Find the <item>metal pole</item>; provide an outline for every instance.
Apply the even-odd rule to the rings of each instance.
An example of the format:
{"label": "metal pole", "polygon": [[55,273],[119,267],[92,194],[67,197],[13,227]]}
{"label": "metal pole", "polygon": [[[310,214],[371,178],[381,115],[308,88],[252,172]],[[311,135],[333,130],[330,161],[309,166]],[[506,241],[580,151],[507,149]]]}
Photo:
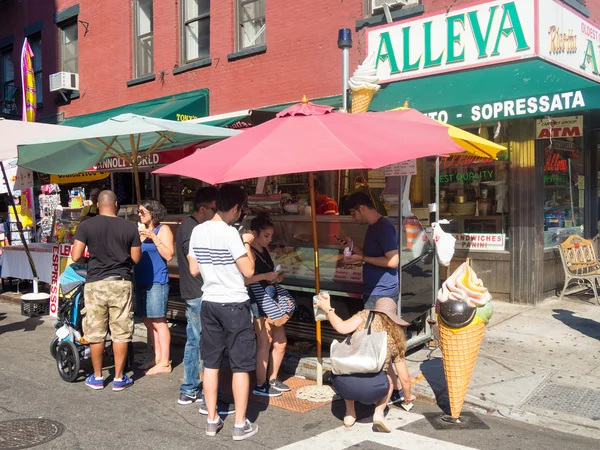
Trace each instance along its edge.
{"label": "metal pole", "polygon": [[[439,225],[439,205],[440,201],[439,197],[440,193],[440,188],[439,184],[440,176],[440,160],[439,156],[436,157],[435,184],[435,197],[436,207],[435,216],[435,220]],[[435,247],[436,245],[434,239],[434,259],[433,257],[434,265],[434,280],[433,299],[432,304],[435,305],[436,301],[437,293],[439,289],[439,263],[438,261]],[[432,316],[434,313],[432,310]]]}
{"label": "metal pole", "polygon": [[342,105],[343,112],[348,112],[348,99],[347,94],[348,90],[349,70],[349,48],[342,48],[342,79],[343,77],[342,84]]}
{"label": "metal pole", "polygon": [[[318,239],[316,221],[316,205],[314,189],[314,174],[309,171],[309,192],[311,208],[311,216],[313,240],[315,271],[315,291],[318,296],[320,290],[320,273],[319,264]],[[323,386],[323,381],[322,349],[322,342],[321,325],[320,321],[316,321],[316,328],[317,354],[317,386]]]}
{"label": "metal pole", "polygon": [[403,222],[402,209],[403,205],[404,183],[404,177],[399,175],[399,183],[398,206],[398,249],[399,259],[398,270],[399,292],[399,298],[397,306],[397,315],[401,317],[401,313],[402,307],[401,308],[402,299],[402,248],[403,250],[402,242]]}
{"label": "metal pole", "polygon": [[352,41],[351,30],[347,28],[338,29],[338,48],[342,49],[342,108],[343,112],[348,112],[348,100],[347,96],[348,92],[349,70],[349,49],[352,48]]}

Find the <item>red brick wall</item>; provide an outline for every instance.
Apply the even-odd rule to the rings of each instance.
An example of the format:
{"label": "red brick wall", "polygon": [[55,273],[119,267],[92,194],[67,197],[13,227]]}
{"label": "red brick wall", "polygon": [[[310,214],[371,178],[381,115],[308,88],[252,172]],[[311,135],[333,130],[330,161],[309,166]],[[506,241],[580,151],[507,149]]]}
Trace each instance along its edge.
{"label": "red brick wall", "polygon": [[[56,28],[53,23],[53,13],[64,9],[76,3],[80,4],[79,20],[89,22],[89,33],[84,38],[84,27],[79,24],[79,66],[81,98],[60,109],[69,117],[107,109],[158,97],[204,88],[210,89],[210,114],[216,114],[298,100],[304,95],[310,98],[341,94],[341,52],[337,47],[337,30],[343,27],[354,29],[356,19],[362,16],[363,0],[349,0],[339,1],[323,0],[267,1],[267,53],[231,62],[227,62],[227,54],[234,52],[234,0],[213,1],[211,7],[211,49],[212,65],[176,75],[172,73],[179,61],[179,23],[178,2],[174,0],[154,0],[154,69],[157,77],[155,81],[131,87],[125,85],[132,77],[132,39],[131,2],[127,0],[56,0],[56,8],[50,8],[53,2],[48,0],[22,0],[22,4],[4,1],[1,5],[15,3],[9,8],[0,5],[0,39],[11,32],[15,34],[15,49],[21,45],[24,25],[44,18],[44,78],[47,90],[47,77],[56,66]],[[351,67],[357,66],[359,49],[358,34],[354,32],[355,44],[351,54]],[[39,115],[48,115],[52,109],[50,92],[45,92],[44,110]]]}
{"label": "red brick wall", "polygon": [[[304,95],[310,98],[341,94],[341,53],[336,44],[338,28],[347,27],[353,30],[354,46],[351,52],[351,71],[364,56],[364,31],[355,32],[355,21],[363,16],[363,0],[297,0],[291,1],[267,0],[267,53],[228,63],[226,56],[234,51],[233,0],[214,0],[211,9],[211,66],[176,75],[172,73],[179,61],[179,17],[177,0],[154,0],[155,81],[127,88],[126,82],[132,78],[132,28],[130,0],[23,0],[0,2],[0,38],[13,33],[15,38],[15,70],[18,71],[18,56],[25,26],[43,19],[44,108],[39,113],[40,118],[52,116],[61,111],[68,117],[99,111],[154,98],[204,88],[210,89],[210,115],[298,100]],[[84,27],[79,24],[79,65],[81,98],[64,107],[57,108],[48,89],[48,75],[57,71],[57,29],[53,22],[53,14],[78,3],[81,9],[79,19],[89,23],[89,33],[84,38]],[[474,2],[466,0],[423,0],[426,13],[444,11],[451,5],[458,8]],[[587,4],[594,17],[600,22],[600,0],[588,0]]]}

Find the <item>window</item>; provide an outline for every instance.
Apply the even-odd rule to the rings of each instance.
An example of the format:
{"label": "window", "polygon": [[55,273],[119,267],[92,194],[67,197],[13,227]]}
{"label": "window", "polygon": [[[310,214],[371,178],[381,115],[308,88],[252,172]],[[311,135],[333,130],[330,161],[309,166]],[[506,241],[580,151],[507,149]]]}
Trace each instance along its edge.
{"label": "window", "polygon": [[266,43],[266,36],[265,31],[266,27],[265,14],[265,0],[236,0],[237,34],[237,50],[241,50],[250,47]]}
{"label": "window", "polygon": [[0,98],[3,102],[2,112],[9,114],[17,112],[15,100],[17,88],[15,88],[14,81],[13,47],[0,51],[1,60],[0,75]]}
{"label": "window", "polygon": [[152,0],[134,0],[134,77],[139,78],[153,73],[153,5]]}
{"label": "window", "polygon": [[182,63],[186,64],[210,56],[210,0],[183,0],[181,17],[182,21]]}
{"label": "window", "polygon": [[78,73],[78,30],[76,17],[75,20],[60,25],[59,32],[59,43],[60,65],[60,70],[65,72]]}
{"label": "window", "polygon": [[43,93],[42,60],[42,47],[41,34],[38,34],[28,37],[29,43],[31,48],[34,55],[32,59],[32,63],[35,77],[36,95],[36,103],[43,103]]}

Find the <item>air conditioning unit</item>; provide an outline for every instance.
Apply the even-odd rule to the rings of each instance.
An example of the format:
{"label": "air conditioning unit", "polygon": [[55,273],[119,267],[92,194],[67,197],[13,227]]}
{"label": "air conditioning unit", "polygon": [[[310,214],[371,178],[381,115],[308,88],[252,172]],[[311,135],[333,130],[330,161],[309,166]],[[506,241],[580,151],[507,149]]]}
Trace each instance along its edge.
{"label": "air conditioning unit", "polygon": [[79,76],[77,73],[63,72],[59,72],[50,75],[49,79],[50,83],[50,92],[60,91],[64,91],[66,90],[70,91],[79,90]]}
{"label": "air conditioning unit", "polygon": [[386,4],[390,7],[398,5],[408,6],[411,5],[415,5],[419,4],[419,0],[371,0],[371,5],[372,13],[378,12],[379,10],[383,9],[384,4]]}

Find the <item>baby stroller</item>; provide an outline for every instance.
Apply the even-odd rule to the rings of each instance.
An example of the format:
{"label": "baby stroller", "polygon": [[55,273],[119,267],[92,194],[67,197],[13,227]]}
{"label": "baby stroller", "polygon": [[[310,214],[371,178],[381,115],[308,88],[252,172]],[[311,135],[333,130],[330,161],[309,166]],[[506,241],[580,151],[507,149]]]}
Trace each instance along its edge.
{"label": "baby stroller", "polygon": [[[68,382],[72,382],[78,379],[81,361],[91,358],[89,345],[81,342],[83,336],[81,311],[84,307],[84,289],[87,273],[87,265],[73,263],[66,268],[59,280],[59,295],[58,320],[55,324],[56,334],[50,344],[51,355],[56,359],[58,372],[62,379]],[[130,370],[133,366],[134,351],[132,342],[129,342],[125,370]],[[112,356],[112,345],[105,348],[105,356]]]}

